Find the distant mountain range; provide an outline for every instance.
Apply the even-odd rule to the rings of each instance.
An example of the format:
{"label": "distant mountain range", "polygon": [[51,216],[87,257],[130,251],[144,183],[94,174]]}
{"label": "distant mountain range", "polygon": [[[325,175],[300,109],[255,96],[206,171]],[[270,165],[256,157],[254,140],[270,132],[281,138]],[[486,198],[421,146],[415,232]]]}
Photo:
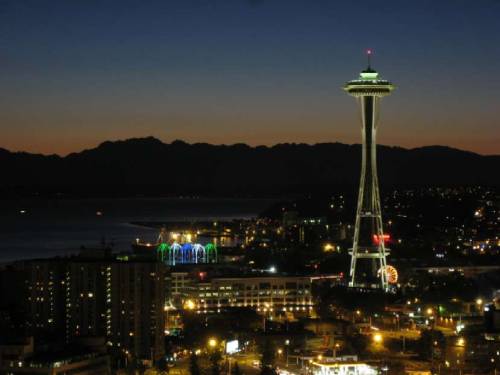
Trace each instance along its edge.
{"label": "distant mountain range", "polygon": [[[52,193],[141,194],[187,195],[210,194],[225,195],[229,194],[250,195],[273,193],[299,193],[330,190],[348,186],[357,186],[359,177],[361,152],[361,145],[348,145],[339,143],[305,144],[280,144],[270,147],[263,146],[253,147],[244,144],[224,145],[212,145],[203,143],[191,144],[179,141],[166,144],[157,139],[150,137],[112,142],[104,142],[96,148],[62,157],[55,155],[46,156],[0,149],[0,189],[4,192],[24,193],[43,192]],[[411,149],[396,147],[378,146],[379,179],[382,187],[409,186],[500,185],[500,155],[486,156],[441,146],[433,146]]]}

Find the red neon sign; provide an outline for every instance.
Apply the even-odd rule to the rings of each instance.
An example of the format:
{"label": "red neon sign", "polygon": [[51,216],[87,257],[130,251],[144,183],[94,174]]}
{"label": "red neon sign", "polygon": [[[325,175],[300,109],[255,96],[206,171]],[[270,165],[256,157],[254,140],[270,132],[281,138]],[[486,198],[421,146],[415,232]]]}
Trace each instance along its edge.
{"label": "red neon sign", "polygon": [[[374,234],[373,236],[373,240],[374,244],[379,245],[381,243],[381,239],[380,239],[379,235]],[[390,240],[390,234],[383,234],[382,237],[384,243],[388,243]]]}

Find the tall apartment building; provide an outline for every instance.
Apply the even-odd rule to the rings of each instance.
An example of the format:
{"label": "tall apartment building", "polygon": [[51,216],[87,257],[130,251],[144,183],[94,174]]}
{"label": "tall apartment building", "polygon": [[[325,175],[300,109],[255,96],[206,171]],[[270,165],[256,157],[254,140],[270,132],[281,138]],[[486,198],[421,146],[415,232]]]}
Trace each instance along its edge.
{"label": "tall apartment building", "polygon": [[16,266],[20,276],[24,278],[24,290],[20,292],[26,300],[26,304],[24,309],[26,314],[26,327],[30,333],[48,338],[56,336],[65,330],[65,312],[64,308],[65,302],[65,270],[66,264],[58,259],[41,259],[38,260],[22,262]]}
{"label": "tall apartment building", "polygon": [[71,343],[86,338],[100,337],[105,338],[108,345],[126,355],[140,359],[152,359],[157,360],[164,354],[164,327],[165,281],[166,265],[152,260],[129,259],[119,260],[108,255],[97,257],[93,253],[92,256],[78,256],[60,259],[37,260],[21,262],[16,265],[17,276],[23,279],[24,291],[20,292],[24,301],[23,309],[26,313],[26,324],[29,332],[39,338],[45,338],[46,333],[52,333],[55,338]]}
{"label": "tall apartment building", "polygon": [[27,309],[28,307],[26,303],[27,299],[27,291],[24,273],[16,264],[0,266],[0,331],[1,333],[0,338],[7,340],[14,339],[28,334],[27,329],[28,318]]}
{"label": "tall apartment building", "polygon": [[67,264],[66,277],[66,329],[67,341],[71,341],[76,338],[81,337],[106,337],[106,325],[107,311],[110,306],[110,302],[107,302],[107,292],[106,283],[109,276],[109,271],[110,267],[108,261],[104,260],[87,260],[77,258]]}
{"label": "tall apartment building", "polygon": [[157,360],[164,356],[164,331],[165,323],[164,316],[165,294],[165,281],[166,267],[160,262],[116,262],[111,265],[110,274],[110,285],[108,298],[110,302],[107,336],[110,344],[120,348],[126,352],[132,353],[138,358],[150,358]]}

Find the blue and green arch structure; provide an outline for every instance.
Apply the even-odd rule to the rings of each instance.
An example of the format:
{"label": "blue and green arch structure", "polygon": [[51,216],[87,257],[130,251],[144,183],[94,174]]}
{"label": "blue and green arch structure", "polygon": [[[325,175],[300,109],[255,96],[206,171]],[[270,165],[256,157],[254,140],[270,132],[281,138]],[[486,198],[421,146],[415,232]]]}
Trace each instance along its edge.
{"label": "blue and green arch structure", "polygon": [[158,259],[168,265],[185,264],[212,263],[217,263],[218,259],[218,251],[216,245],[212,243],[208,243],[204,245],[197,243],[193,244],[189,243],[180,244],[176,242],[170,243],[160,243],[156,250]]}

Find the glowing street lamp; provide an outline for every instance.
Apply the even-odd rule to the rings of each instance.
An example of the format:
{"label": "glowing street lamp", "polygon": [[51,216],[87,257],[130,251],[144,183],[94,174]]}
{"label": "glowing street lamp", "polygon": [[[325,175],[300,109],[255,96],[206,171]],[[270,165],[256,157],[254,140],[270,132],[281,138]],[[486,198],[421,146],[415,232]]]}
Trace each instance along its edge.
{"label": "glowing street lamp", "polygon": [[326,243],[323,248],[324,252],[331,252],[335,250],[335,246],[330,243]]}
{"label": "glowing street lamp", "polygon": [[333,357],[336,358],[337,358],[337,350],[341,349],[340,348],[340,344],[339,343],[335,343],[333,349]]}
{"label": "glowing street lamp", "polygon": [[288,367],[289,350],[290,340],[288,339],[285,340],[286,356],[286,367]]}
{"label": "glowing street lamp", "polygon": [[190,299],[186,301],[185,300],[184,307],[187,311],[188,310],[194,310],[196,306],[193,300]]}
{"label": "glowing street lamp", "polygon": [[383,339],[383,338],[382,334],[378,333],[376,333],[375,335],[374,333],[373,339],[374,343],[378,344],[382,343]]}
{"label": "glowing street lamp", "polygon": [[215,348],[217,345],[217,340],[214,338],[210,338],[208,341],[208,346],[211,348]]}

